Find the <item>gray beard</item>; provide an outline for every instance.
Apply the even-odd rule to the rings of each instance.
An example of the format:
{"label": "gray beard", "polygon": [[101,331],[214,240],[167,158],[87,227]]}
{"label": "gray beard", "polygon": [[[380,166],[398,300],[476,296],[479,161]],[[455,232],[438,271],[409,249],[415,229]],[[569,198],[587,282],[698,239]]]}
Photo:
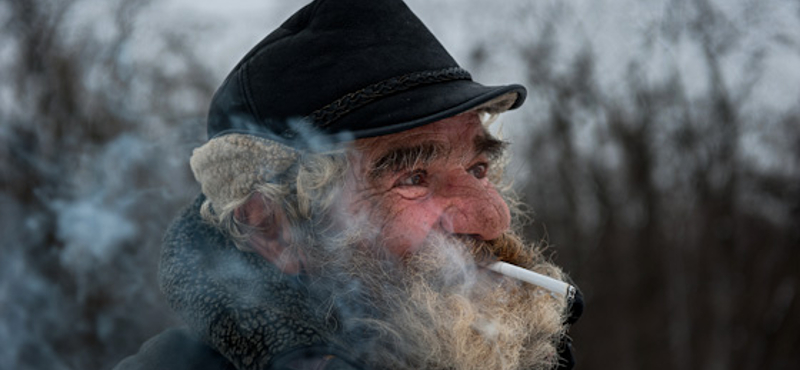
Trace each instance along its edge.
{"label": "gray beard", "polygon": [[553,295],[540,288],[495,274],[481,267],[477,260],[501,259],[561,279],[561,271],[545,259],[540,252],[509,235],[500,242],[486,243],[465,242],[447,237],[434,237],[417,253],[402,259],[393,258],[380,252],[382,248],[366,247],[367,243],[328,245],[310,252],[314,264],[306,267],[312,279],[311,287],[324,299],[320,309],[342,334],[338,345],[351,351],[356,359],[372,367],[386,369],[552,369],[558,361],[556,346],[564,333],[565,302],[563,297]]}

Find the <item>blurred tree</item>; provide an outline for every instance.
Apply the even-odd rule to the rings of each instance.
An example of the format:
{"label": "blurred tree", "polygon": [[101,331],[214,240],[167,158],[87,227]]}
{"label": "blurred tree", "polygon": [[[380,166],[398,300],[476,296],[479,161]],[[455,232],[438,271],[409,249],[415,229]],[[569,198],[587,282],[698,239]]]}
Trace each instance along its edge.
{"label": "blurred tree", "polygon": [[[0,233],[3,237],[0,265],[0,367],[12,369],[74,369],[111,368],[123,355],[133,353],[144,340],[174,320],[161,300],[155,279],[161,237],[173,214],[197,191],[185,161],[192,146],[203,138],[202,126],[195,117],[202,117],[215,84],[187,46],[185,36],[173,31],[148,40],[141,23],[148,0],[1,0],[0,7],[0,205]],[[140,55],[139,50],[150,50],[152,57]]]}
{"label": "blurred tree", "polygon": [[[529,66],[528,81],[536,97],[545,99],[546,114],[541,115],[528,143],[527,162],[530,175],[522,191],[536,213],[536,223],[529,228],[531,237],[550,239],[558,258],[585,292],[589,309],[574,330],[580,365],[590,368],[641,369],[790,369],[800,363],[798,331],[800,327],[797,292],[800,273],[800,172],[798,166],[800,143],[800,112],[796,105],[779,112],[760,107],[750,94],[760,79],[766,54],[764,45],[752,46],[742,41],[751,29],[728,18],[718,7],[706,0],[673,1],[666,8],[682,10],[660,20],[654,33],[644,32],[643,54],[629,62],[624,94],[614,95],[599,88],[595,57],[589,45],[573,56],[567,69],[556,64],[558,48],[553,30],[562,19],[554,17],[541,28],[540,38],[520,49]],[[701,52],[705,90],[698,94],[689,93],[682,70],[676,67],[656,78],[647,72],[647,57],[656,49],[650,45],[667,42],[695,44]],[[776,145],[747,146],[753,137],[767,138]],[[741,74],[726,73],[726,65],[744,62]],[[770,168],[759,164],[774,160],[783,165]]]}
{"label": "blurred tree", "polygon": [[[800,108],[796,105],[782,111],[769,110],[753,95],[767,69],[765,61],[776,48],[796,50],[799,41],[792,32],[777,32],[765,43],[752,35],[774,22],[767,9],[777,3],[746,1],[724,8],[708,0],[665,0],[661,17],[627,39],[638,41],[643,53],[628,62],[627,80],[614,81],[619,89],[602,88],[597,53],[588,45],[571,56],[561,31],[572,22],[568,1],[542,4],[525,0],[510,5],[509,17],[483,38],[472,31],[465,37],[479,42],[468,70],[501,71],[523,59],[532,97],[526,105],[537,129],[531,131],[525,171],[530,174],[521,190],[537,214],[529,235],[552,240],[558,261],[564,265],[587,295],[589,309],[574,330],[581,369],[621,368],[788,369],[799,364],[797,298],[800,258]],[[173,214],[198,191],[186,164],[191,148],[202,141],[204,112],[216,83],[187,43],[192,30],[156,29],[146,22],[149,0],[0,0],[0,236],[0,367],[18,369],[67,369],[108,368],[154,333],[175,322],[159,297],[155,279],[160,239]],[[703,67],[700,74],[675,64],[654,74],[648,58],[665,46],[698,50]],[[463,15],[476,14],[472,28],[486,22],[486,15],[473,10],[486,4],[477,1],[463,7]],[[742,9],[740,18],[732,19],[730,9]],[[537,28],[528,34],[519,31],[533,25]],[[590,2],[601,8],[614,2]],[[580,37],[570,36],[571,44],[580,44]]]}

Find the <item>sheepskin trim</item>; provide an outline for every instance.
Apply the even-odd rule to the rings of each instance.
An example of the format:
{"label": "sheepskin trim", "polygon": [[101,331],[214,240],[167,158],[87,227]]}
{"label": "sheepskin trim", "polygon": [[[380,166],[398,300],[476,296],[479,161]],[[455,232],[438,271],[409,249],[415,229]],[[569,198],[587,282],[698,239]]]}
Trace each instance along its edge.
{"label": "sheepskin trim", "polygon": [[510,109],[514,104],[518,98],[518,93],[514,92],[510,92],[497,97],[476,107],[471,109],[470,111],[485,111],[492,114],[498,114],[506,111]]}
{"label": "sheepskin trim", "polygon": [[266,182],[287,170],[297,159],[299,155],[297,151],[289,147],[274,141],[250,135],[238,134],[230,134],[212,139],[202,146],[195,149],[190,160],[190,165],[196,180],[201,184],[202,191],[211,202],[215,208],[220,209],[231,203],[249,195],[253,190],[256,183]]}

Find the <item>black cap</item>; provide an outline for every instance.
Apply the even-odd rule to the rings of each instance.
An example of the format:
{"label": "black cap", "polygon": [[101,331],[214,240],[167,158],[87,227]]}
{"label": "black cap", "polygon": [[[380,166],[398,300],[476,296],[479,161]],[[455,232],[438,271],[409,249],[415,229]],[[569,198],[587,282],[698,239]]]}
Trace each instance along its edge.
{"label": "black cap", "polygon": [[301,9],[253,48],[236,66],[213,97],[208,118],[208,139],[231,133],[244,133],[264,137],[298,148],[308,147],[308,133],[332,143],[400,132],[462,113],[500,97],[510,95],[512,102],[503,109],[515,109],[525,100],[526,90],[522,85],[486,86],[472,81],[470,74],[461,68],[426,27],[401,0],[316,0]]}

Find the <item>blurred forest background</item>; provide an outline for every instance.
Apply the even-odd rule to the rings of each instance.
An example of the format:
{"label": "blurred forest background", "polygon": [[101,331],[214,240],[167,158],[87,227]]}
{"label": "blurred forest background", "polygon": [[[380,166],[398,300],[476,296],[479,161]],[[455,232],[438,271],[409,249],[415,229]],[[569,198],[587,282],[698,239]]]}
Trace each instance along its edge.
{"label": "blurred forest background", "polygon": [[[516,148],[516,186],[534,215],[525,232],[534,239],[549,241],[554,258],[568,271],[587,297],[587,311],[572,331],[580,369],[796,369],[800,364],[800,72],[800,2],[769,0],[558,1],[408,0],[411,6],[477,80],[490,83],[523,82],[531,92],[526,106],[502,119]],[[212,93],[241,55],[306,1],[258,1],[263,14],[246,7],[257,2],[209,4],[205,13],[188,11],[189,1],[106,0],[0,0],[0,363],[0,369],[107,369],[136,350],[144,340],[176,322],[158,292],[155,274],[162,234],[175,214],[199,192],[187,165],[191,150],[205,141],[204,114]],[[239,23],[223,17],[236,3],[245,17]]]}

